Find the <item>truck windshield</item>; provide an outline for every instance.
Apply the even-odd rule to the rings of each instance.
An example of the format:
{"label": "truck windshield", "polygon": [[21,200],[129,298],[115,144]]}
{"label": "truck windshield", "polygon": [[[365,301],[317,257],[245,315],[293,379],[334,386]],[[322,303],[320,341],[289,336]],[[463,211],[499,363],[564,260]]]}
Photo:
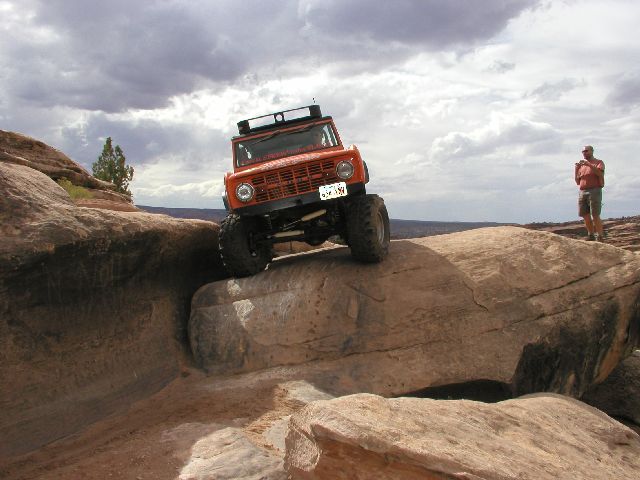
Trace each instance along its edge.
{"label": "truck windshield", "polygon": [[296,130],[271,133],[261,137],[256,137],[235,143],[235,152],[236,164],[240,167],[285,157],[333,147],[338,145],[337,138],[330,123],[306,126]]}

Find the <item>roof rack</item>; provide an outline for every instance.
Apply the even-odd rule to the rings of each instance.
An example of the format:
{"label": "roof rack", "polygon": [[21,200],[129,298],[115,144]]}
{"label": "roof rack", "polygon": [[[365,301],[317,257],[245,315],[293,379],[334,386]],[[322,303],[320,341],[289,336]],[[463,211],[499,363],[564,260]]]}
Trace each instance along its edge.
{"label": "roof rack", "polygon": [[[322,118],[321,110],[319,105],[309,105],[309,106],[286,110],[244,120],[237,123],[239,133],[242,135],[258,131],[266,130],[282,126],[289,124],[296,123],[316,118]],[[299,112],[302,111],[302,115],[291,114],[291,112]],[[308,115],[305,114],[308,108]]]}

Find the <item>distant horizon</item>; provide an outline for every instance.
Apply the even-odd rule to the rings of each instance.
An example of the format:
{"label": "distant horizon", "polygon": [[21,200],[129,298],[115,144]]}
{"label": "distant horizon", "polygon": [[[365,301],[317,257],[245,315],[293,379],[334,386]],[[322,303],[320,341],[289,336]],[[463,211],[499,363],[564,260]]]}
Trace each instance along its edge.
{"label": "distant horizon", "polygon": [[[410,219],[398,218],[390,217],[391,220],[404,221],[426,222],[445,223],[476,223],[499,224],[507,225],[508,224],[517,224],[514,222],[507,222],[485,221],[470,221],[448,220],[432,220]],[[225,208],[214,208],[192,207],[173,207],[159,206],[145,205],[133,203],[137,207],[144,207],[165,209],[186,210],[198,210],[207,211],[226,212]]]}
{"label": "distant horizon", "polygon": [[[471,221],[449,220],[434,220],[412,219],[390,217],[390,220],[412,222],[435,223],[447,223],[470,224],[486,224],[509,225],[522,225],[546,223],[560,224],[569,223],[582,223],[582,218],[562,221],[554,221],[550,220],[542,221],[534,221],[521,223],[515,222],[505,222],[481,220]],[[135,207],[142,208],[174,209],[177,210],[199,210],[204,211],[227,212],[224,208],[183,207],[172,207],[145,205],[134,203]],[[603,221],[614,220],[631,217],[640,216],[640,213],[633,215],[625,215],[617,217],[603,217]]]}

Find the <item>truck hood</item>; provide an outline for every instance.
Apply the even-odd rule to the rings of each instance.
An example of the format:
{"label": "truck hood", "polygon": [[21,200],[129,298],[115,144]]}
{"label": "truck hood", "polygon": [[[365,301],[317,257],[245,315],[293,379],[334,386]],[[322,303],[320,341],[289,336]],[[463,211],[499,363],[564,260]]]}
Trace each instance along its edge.
{"label": "truck hood", "polygon": [[295,165],[314,160],[322,160],[340,157],[346,158],[347,157],[353,158],[357,153],[357,148],[353,145],[346,149],[342,148],[332,150],[328,150],[320,152],[311,152],[270,161],[245,169],[237,171],[232,174],[235,178],[240,177],[249,176]]}

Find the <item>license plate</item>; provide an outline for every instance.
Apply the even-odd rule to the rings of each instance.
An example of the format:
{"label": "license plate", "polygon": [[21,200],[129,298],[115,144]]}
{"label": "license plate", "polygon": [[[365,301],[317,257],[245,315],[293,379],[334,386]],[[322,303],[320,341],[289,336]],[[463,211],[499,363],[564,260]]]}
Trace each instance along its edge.
{"label": "license plate", "polygon": [[347,187],[345,182],[339,182],[334,184],[324,185],[319,187],[320,200],[327,200],[340,197],[347,196]]}

